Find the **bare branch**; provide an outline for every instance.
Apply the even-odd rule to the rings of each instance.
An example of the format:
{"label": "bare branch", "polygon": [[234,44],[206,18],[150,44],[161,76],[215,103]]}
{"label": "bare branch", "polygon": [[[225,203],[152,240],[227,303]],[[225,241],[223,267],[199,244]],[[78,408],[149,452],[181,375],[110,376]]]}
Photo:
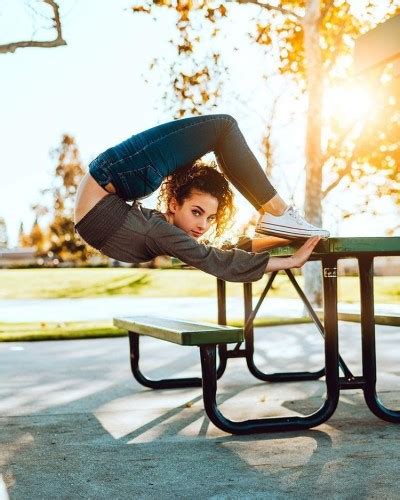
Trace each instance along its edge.
{"label": "bare branch", "polygon": [[303,18],[299,15],[292,11],[279,6],[269,5],[271,4],[259,2],[258,0],[226,0],[227,3],[231,3],[246,4],[253,4],[270,11],[276,11],[288,16],[294,17],[297,21],[301,23]]}
{"label": "bare branch", "polygon": [[[322,193],[322,199],[333,189],[335,188],[346,175],[350,174],[352,168],[352,164],[356,151],[356,145],[353,149],[351,156],[347,162],[345,167],[338,172],[338,176]],[[340,150],[345,140],[354,128],[356,124],[356,121],[354,121],[346,131],[344,131],[337,142],[336,149]],[[358,132],[358,139],[361,137],[362,133],[365,128],[366,123],[364,119],[362,126]],[[329,156],[325,155],[321,164],[324,165],[329,158]]]}
{"label": "bare branch", "polygon": [[337,173],[338,176],[321,194],[323,200],[331,190],[332,191],[341,181],[346,175],[350,174],[350,173],[352,169],[352,164],[354,156],[354,150],[353,153],[351,157],[346,164],[346,166]]}
{"label": "bare branch", "polygon": [[[357,123],[358,123],[357,119],[353,119],[352,123],[344,130],[342,132],[336,141],[335,148],[336,150],[340,150],[342,147],[344,142],[350,135],[354,130]],[[329,152],[327,151],[322,157],[321,164],[324,165],[332,155],[326,154]],[[363,126],[361,130],[364,128]],[[359,134],[360,135],[361,131]]]}
{"label": "bare branch", "polygon": [[0,45],[0,53],[14,53],[17,49],[22,48],[30,47],[51,48],[66,45],[66,43],[62,36],[62,29],[60,17],[59,12],[59,7],[57,3],[53,0],[43,0],[43,2],[51,6],[55,15],[51,18],[54,22],[54,26],[57,32],[57,36],[54,40],[48,41],[32,41],[34,40],[26,41],[14,42],[6,44]]}
{"label": "bare branch", "polygon": [[[322,199],[324,199],[329,192],[335,188],[346,175],[350,174],[352,167],[352,162],[353,162],[356,150],[354,146],[351,156],[348,160],[345,167],[338,171],[338,176],[322,193]],[[337,149],[339,150],[342,146],[344,140],[353,128],[355,126],[355,122],[353,122],[348,130],[342,134],[338,142]],[[329,157],[325,156],[323,159],[322,165],[324,165]],[[361,134],[365,124],[363,126],[359,132],[359,137]]]}

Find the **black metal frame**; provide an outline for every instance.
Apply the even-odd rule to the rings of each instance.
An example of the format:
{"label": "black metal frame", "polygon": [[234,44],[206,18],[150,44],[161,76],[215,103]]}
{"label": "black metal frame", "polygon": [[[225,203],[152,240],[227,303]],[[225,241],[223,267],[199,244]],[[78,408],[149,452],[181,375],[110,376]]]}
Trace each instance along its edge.
{"label": "black metal frame", "polygon": [[[361,300],[361,322],[363,375],[359,377],[354,376],[339,354],[338,336],[337,289],[337,255],[321,255],[323,278],[324,308],[324,327],[297,282],[292,272],[288,269],[286,273],[301,298],[324,340],[325,360],[325,367],[315,372],[304,371],[266,374],[260,371],[254,363],[254,333],[253,322],[262,303],[271,287],[277,272],[272,273],[254,309],[252,307],[252,283],[244,283],[245,328],[245,345],[243,349],[240,342],[232,349],[228,350],[226,344],[218,345],[219,365],[216,369],[216,345],[199,345],[202,371],[202,378],[190,378],[151,380],[146,378],[139,369],[139,335],[129,331],[131,368],[135,379],[144,386],[156,389],[194,387],[203,387],[203,396],[205,411],[212,422],[221,429],[231,434],[244,434],[283,431],[291,431],[313,427],[321,424],[330,418],[337,406],[341,390],[359,388],[363,390],[365,401],[372,412],[377,416],[390,422],[400,423],[400,412],[386,408],[379,399],[376,393],[376,368],[373,275],[373,256],[369,255],[354,255],[358,259]],[[229,420],[219,411],[216,400],[217,388],[217,381],[223,374],[226,368],[228,358],[245,357],[250,372],[258,379],[270,382],[280,382],[316,380],[325,375],[326,397],[322,406],[310,416],[270,417],[240,421]],[[218,278],[217,283],[218,309],[218,324],[226,324],[226,283]],[[345,376],[339,377],[339,366]]]}
{"label": "black metal frame", "polygon": [[400,411],[392,410],[383,405],[376,392],[376,349],[375,332],[374,309],[373,272],[373,256],[363,256],[358,258],[359,268],[361,303],[361,325],[362,347],[362,359],[363,375],[359,381],[359,387],[363,389],[365,401],[372,412],[378,417],[389,422],[400,423]]}
{"label": "black metal frame", "polygon": [[[154,389],[169,389],[195,387],[202,387],[202,378],[196,377],[190,377],[184,378],[152,380],[144,376],[139,367],[140,352],[139,343],[140,335],[129,330],[130,360],[131,370],[134,377],[141,385]],[[221,360],[217,370],[216,371],[216,378],[220,378],[223,374],[226,368],[226,359],[222,354],[226,349],[226,345],[218,345]]]}

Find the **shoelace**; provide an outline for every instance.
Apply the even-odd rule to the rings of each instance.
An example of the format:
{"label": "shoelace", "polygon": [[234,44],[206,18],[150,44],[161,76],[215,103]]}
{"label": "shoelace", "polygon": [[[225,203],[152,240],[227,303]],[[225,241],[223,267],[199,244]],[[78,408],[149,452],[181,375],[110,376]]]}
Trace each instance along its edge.
{"label": "shoelace", "polygon": [[293,208],[295,207],[291,207],[288,209],[288,213],[301,225],[305,225],[305,221],[299,212],[298,209]]}

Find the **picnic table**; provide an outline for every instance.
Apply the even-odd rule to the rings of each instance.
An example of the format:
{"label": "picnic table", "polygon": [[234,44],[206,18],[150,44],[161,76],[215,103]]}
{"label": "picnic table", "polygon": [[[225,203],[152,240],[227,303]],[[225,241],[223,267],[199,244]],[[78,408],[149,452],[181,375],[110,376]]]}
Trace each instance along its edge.
{"label": "picnic table", "polygon": [[[254,320],[273,283],[278,272],[271,273],[257,303],[253,309],[252,283],[243,283],[244,297],[244,329],[227,326],[226,301],[226,282],[217,278],[218,324],[197,323],[154,316],[134,316],[114,318],[114,325],[128,330],[129,336],[131,370],[135,379],[144,386],[154,389],[167,389],[189,387],[202,387],[204,407],[209,418],[219,428],[232,434],[245,434],[305,429],[319,425],[329,419],[336,409],[341,389],[362,389],[367,405],[374,414],[388,422],[400,423],[400,411],[385,407],[376,393],[375,319],[374,314],[373,269],[374,258],[380,256],[400,256],[400,237],[370,237],[365,238],[333,238],[319,242],[310,259],[321,261],[322,269],[324,309],[322,323],[297,281],[291,269],[285,271],[298,293],[324,340],[325,361],[323,367],[316,371],[273,373],[263,373],[254,363]],[[250,372],[257,378],[266,382],[282,382],[316,380],[325,376],[326,392],[325,400],[320,408],[311,415],[271,417],[234,421],[223,415],[217,404],[217,382],[225,372],[228,359],[244,357]],[[339,353],[338,336],[337,285],[337,261],[344,258],[354,258],[358,260],[361,300],[362,376],[354,376]],[[195,346],[199,347],[202,376],[151,380],[143,374],[139,365],[140,357],[139,340],[143,335],[184,346]],[[276,248],[270,252],[272,256],[291,256],[302,243],[291,246]],[[217,367],[217,349],[219,362]],[[235,346],[228,349],[228,344]]]}
{"label": "picnic table", "polygon": [[[319,242],[310,259],[321,261],[323,285],[323,325],[290,269],[285,271],[324,340],[325,354],[325,364],[319,371],[307,372],[263,373],[254,363],[254,320],[260,307],[268,293],[278,272],[271,273],[255,307],[253,309],[252,283],[243,283],[244,303],[244,345],[238,343],[232,350],[228,350],[226,345],[219,346],[219,354],[220,360],[219,375],[225,370],[228,358],[244,357],[250,372],[258,379],[269,382],[297,381],[316,380],[325,375],[326,391],[326,399],[321,408],[313,414],[305,417],[278,417],[261,419],[242,424],[249,432],[268,431],[290,430],[318,425],[327,420],[335,411],[341,390],[358,388],[363,390],[365,401],[372,412],[380,418],[390,422],[400,423],[400,411],[386,408],[376,395],[376,363],[373,270],[374,258],[380,256],[400,256],[400,237],[353,237],[351,238],[332,238]],[[354,258],[358,260],[361,307],[360,317],[362,344],[362,376],[354,376],[339,353],[338,332],[337,261],[345,258]],[[226,285],[223,280],[217,279],[218,313],[218,324],[227,325],[226,308]],[[271,250],[271,256],[290,256],[295,252],[299,245],[282,247]],[[343,376],[338,376],[340,367]]]}

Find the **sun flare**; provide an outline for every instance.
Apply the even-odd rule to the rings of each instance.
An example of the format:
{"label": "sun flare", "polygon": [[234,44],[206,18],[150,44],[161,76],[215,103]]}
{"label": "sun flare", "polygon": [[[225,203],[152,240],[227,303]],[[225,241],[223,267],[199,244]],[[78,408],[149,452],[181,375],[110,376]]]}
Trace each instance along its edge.
{"label": "sun flare", "polygon": [[350,84],[349,86],[342,86],[330,87],[325,91],[324,100],[324,114],[327,120],[334,120],[339,122],[345,127],[357,122],[366,118],[374,104],[374,98],[372,92],[367,88]]}

